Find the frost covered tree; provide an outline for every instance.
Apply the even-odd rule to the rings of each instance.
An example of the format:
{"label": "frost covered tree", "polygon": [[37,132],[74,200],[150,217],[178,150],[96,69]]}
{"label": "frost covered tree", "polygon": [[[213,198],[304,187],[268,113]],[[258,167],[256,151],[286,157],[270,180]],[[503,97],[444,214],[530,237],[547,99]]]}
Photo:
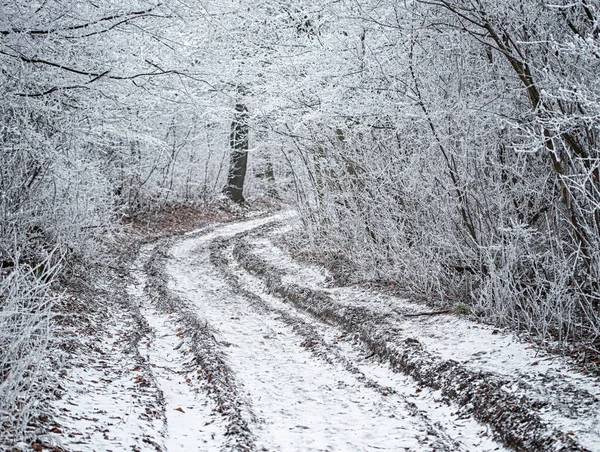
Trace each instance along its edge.
{"label": "frost covered tree", "polygon": [[249,131],[248,118],[248,111],[246,105],[240,101],[235,107],[235,115],[231,127],[230,143],[231,153],[230,163],[225,194],[233,201],[237,203],[244,203],[243,191],[247,168]]}
{"label": "frost covered tree", "polygon": [[[4,406],[18,406],[35,382],[17,382],[24,365],[41,362],[52,299],[52,283],[67,263],[74,272],[77,262],[102,261],[102,240],[126,218],[172,203],[210,203],[224,192],[237,203],[261,189],[297,203],[306,231],[305,241],[354,268],[356,278],[396,281],[408,291],[437,301],[467,303],[473,313],[536,333],[545,340],[597,338],[600,276],[599,55],[598,3],[590,0],[570,2],[447,0],[292,2],[282,0],[162,3],[146,0],[94,2],[16,1],[0,5],[0,83],[4,100],[0,109],[0,301],[1,399]],[[22,433],[27,419],[16,419],[14,408],[2,412],[11,428]]]}
{"label": "frost covered tree", "polygon": [[187,23],[204,19],[195,13],[199,4],[169,8],[150,1],[125,2],[11,2],[0,5],[0,84],[2,88],[0,166],[0,419],[1,437],[15,440],[23,436],[44,392],[44,354],[51,334],[51,304],[61,296],[55,280],[67,271],[76,273],[79,263],[103,262],[102,240],[114,230],[122,217],[162,203],[186,200],[200,201],[218,191],[218,167],[225,152],[214,152],[215,138],[201,100],[213,90],[194,65],[192,47],[207,37],[198,33],[190,35]]}
{"label": "frost covered tree", "polygon": [[353,260],[365,277],[394,279],[410,290],[438,299],[469,300],[473,310],[501,323],[516,325],[550,339],[580,336],[594,337],[598,329],[597,220],[597,79],[595,75],[597,39],[596,6],[589,2],[544,5],[538,2],[491,2],[475,1],[342,2],[321,15],[319,39],[309,45],[311,53],[305,63],[320,62],[294,80],[303,90],[295,91],[298,116],[287,133],[301,184],[298,197],[315,241]]}

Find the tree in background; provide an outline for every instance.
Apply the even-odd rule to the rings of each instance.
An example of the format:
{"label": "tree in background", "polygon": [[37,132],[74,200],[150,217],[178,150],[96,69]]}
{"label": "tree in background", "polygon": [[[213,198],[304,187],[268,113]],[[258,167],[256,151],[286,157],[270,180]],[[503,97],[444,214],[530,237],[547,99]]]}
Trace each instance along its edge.
{"label": "tree in background", "polygon": [[248,119],[248,111],[246,105],[239,100],[235,107],[235,115],[231,127],[230,143],[231,153],[230,164],[227,182],[224,192],[232,201],[240,204],[245,202],[243,194],[244,182],[246,175],[248,156],[249,128]]}
{"label": "tree in background", "polygon": [[566,2],[459,0],[345,0],[333,2],[268,0],[161,4],[145,0],[93,2],[19,1],[0,6],[0,84],[3,96],[0,117],[0,400],[5,407],[0,424],[22,436],[28,416],[17,416],[16,406],[35,399],[37,373],[21,383],[24,365],[39,369],[48,332],[53,281],[66,268],[76,273],[78,263],[103,262],[102,240],[118,228],[121,220],[172,203],[210,204],[224,193],[237,203],[254,194],[276,194],[296,204],[306,231],[300,243],[349,263],[354,278],[395,281],[409,292],[439,302],[465,303],[487,320],[529,331],[546,340],[584,340],[589,345],[599,336],[600,176],[598,148],[600,92],[598,4],[589,0]]}

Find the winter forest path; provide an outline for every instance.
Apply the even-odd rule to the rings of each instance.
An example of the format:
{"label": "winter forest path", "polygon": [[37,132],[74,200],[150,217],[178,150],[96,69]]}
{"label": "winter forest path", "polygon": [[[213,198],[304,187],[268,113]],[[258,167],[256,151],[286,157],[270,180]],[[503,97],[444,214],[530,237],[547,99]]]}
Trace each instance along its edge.
{"label": "winter forest path", "polygon": [[[175,350],[178,340],[163,345],[170,320],[168,315],[159,314],[148,297],[138,294],[141,310],[158,338],[146,353],[151,366],[157,370],[158,380],[163,379],[167,423],[165,445],[168,450],[208,450],[231,448],[280,451],[415,450],[498,450],[499,445],[485,435],[486,428],[468,418],[459,418],[458,408],[444,405],[435,393],[421,389],[415,381],[384,366],[363,360],[370,353],[348,340],[339,341],[342,332],[295,309],[281,299],[268,293],[259,281],[236,263],[232,251],[235,241],[225,242],[237,235],[283,219],[279,216],[219,226],[213,230],[191,233],[166,248],[167,257],[164,268],[168,293],[186,316],[196,316],[217,345],[216,352],[227,370],[216,370],[228,381],[214,389],[212,403],[216,411],[221,398],[230,398],[239,410],[232,409],[220,420],[206,411],[208,404],[188,394],[195,383],[184,373],[169,380],[162,376],[165,362],[184,370],[182,352],[195,348],[191,335],[180,335],[190,343]],[[151,246],[142,252],[138,268],[149,267],[145,259],[154,259],[157,249]],[[136,287],[143,287],[147,277],[140,271]],[[236,427],[233,434],[226,435],[233,416]],[[203,410],[185,408],[204,404]],[[174,367],[167,372],[176,375]],[[204,363],[209,368],[215,363]]]}
{"label": "winter forest path", "polygon": [[[530,450],[598,450],[600,443],[598,430],[600,387],[592,380],[570,371],[565,364],[540,355],[510,334],[452,315],[413,317],[409,314],[431,309],[412,302],[357,287],[335,287],[325,269],[297,262],[278,244],[278,237],[286,232],[293,217],[286,212],[270,216],[211,226],[176,237],[143,246],[132,268],[127,289],[129,303],[143,327],[136,345],[141,364],[132,369],[145,375],[142,381],[157,401],[148,412],[149,401],[130,402],[126,422],[119,428],[132,431],[112,439],[111,450],[231,451],[488,451],[515,448]],[[91,440],[82,448],[71,442],[66,450],[108,450],[108,444]],[[110,409],[119,410],[119,404],[104,404],[106,419],[126,418]],[[111,399],[119,399],[112,387]]]}

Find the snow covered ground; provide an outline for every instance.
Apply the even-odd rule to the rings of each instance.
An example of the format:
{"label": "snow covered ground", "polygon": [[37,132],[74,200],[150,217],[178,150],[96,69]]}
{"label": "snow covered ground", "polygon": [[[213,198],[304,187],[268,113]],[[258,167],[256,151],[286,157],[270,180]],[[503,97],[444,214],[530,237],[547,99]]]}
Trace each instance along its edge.
{"label": "snow covered ground", "polygon": [[[360,306],[384,317],[401,334],[417,339],[423,349],[440,360],[453,360],[473,371],[483,371],[515,383],[503,389],[512,396],[540,400],[540,416],[549,426],[572,436],[588,450],[600,450],[598,404],[600,386],[587,376],[579,375],[555,357],[542,356],[512,335],[453,315],[410,317],[405,315],[430,310],[413,302],[354,287],[332,287],[325,269],[296,262],[276,245],[278,229],[264,229],[266,225],[287,221],[286,213],[192,231],[180,237],[143,247],[124,287],[131,316],[112,308],[104,337],[95,341],[89,353],[78,353],[66,380],[64,395],[54,406],[59,427],[46,442],[64,450],[204,451],[235,450],[292,451],[473,451],[510,450],[493,436],[493,430],[436,390],[423,385],[376,356],[356,336],[332,322],[325,322],[269,291],[264,280],[251,273],[235,259],[234,247],[243,241],[253,254],[276,268],[285,284],[321,291],[342,307]],[[147,270],[153,266],[159,274]]]}
{"label": "snow covered ground", "polygon": [[99,312],[87,312],[91,327],[87,330],[78,329],[67,336],[73,340],[61,348],[53,350],[54,358],[62,363],[60,378],[56,385],[62,396],[52,404],[54,426],[42,443],[43,447],[53,450],[79,451],[156,450],[162,447],[165,428],[165,418],[162,403],[162,389],[157,385],[153,375],[135,348],[135,335],[145,335],[125,305],[115,302],[111,287],[106,286]]}
{"label": "snow covered ground", "polygon": [[[372,374],[394,389],[394,393],[383,393],[359,380],[340,363],[329,363],[311,354],[302,344],[304,338],[295,333],[280,317],[281,302],[258,288],[256,284],[252,287],[266,302],[267,307],[257,306],[243,294],[231,289],[219,270],[210,265],[209,244],[212,239],[231,236],[273,221],[276,217],[224,226],[209,234],[194,236],[179,242],[171,250],[174,257],[167,267],[171,280],[170,289],[195,305],[199,316],[218,330],[217,341],[227,348],[228,361],[244,389],[256,418],[251,424],[259,448],[270,450],[470,450],[476,443],[481,450],[496,450],[500,446],[485,436],[485,429],[471,420],[458,420],[450,416],[451,408],[435,402],[435,394],[421,394],[416,383],[387,370],[380,376],[371,368]],[[327,328],[329,340],[333,341],[336,333]],[[424,413],[411,405],[416,399]],[[246,281],[250,287],[251,276],[246,274]],[[467,436],[471,442],[462,442]]]}
{"label": "snow covered ground", "polygon": [[130,287],[130,292],[139,304],[141,314],[148,324],[150,332],[140,343],[139,350],[152,370],[157,386],[161,389],[165,416],[165,426],[163,449],[168,450],[192,450],[198,448],[209,450],[218,450],[223,441],[225,431],[223,420],[215,411],[215,405],[206,395],[197,380],[197,368],[191,361],[191,352],[183,330],[176,322],[176,316],[159,311],[150,303],[143,290],[147,276],[138,268],[133,274],[137,281]]}

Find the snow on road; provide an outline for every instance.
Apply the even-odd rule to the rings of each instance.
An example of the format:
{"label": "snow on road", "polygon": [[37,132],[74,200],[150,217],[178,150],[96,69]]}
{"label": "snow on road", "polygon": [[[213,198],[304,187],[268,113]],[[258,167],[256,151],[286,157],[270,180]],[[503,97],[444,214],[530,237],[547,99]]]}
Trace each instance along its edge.
{"label": "snow on road", "polygon": [[[276,234],[267,237],[263,235],[248,238],[253,253],[282,272],[282,280],[286,283],[323,291],[333,298],[337,304],[347,306],[366,306],[372,311],[384,314],[399,328],[416,338],[429,351],[446,360],[454,360],[475,371],[485,371],[514,380],[514,385],[504,390],[525,395],[548,406],[539,413],[547,424],[564,431],[575,432],[580,443],[592,450],[600,450],[600,408],[597,403],[600,398],[600,382],[574,371],[569,364],[557,356],[543,353],[536,347],[521,340],[512,332],[504,331],[454,315],[408,317],[404,314],[432,311],[427,306],[400,298],[367,290],[360,287],[327,287],[332,278],[325,269],[307,264],[301,264],[274,243]],[[572,394],[578,404],[573,403]]]}
{"label": "snow on road", "polygon": [[[428,437],[440,436],[436,450],[448,449],[453,450],[503,450],[497,443],[490,439],[487,428],[480,425],[472,419],[461,415],[457,407],[445,404],[439,392],[419,387],[411,377],[391,371],[389,366],[369,357],[369,352],[353,343],[352,339],[341,336],[338,329],[322,322],[316,322],[307,314],[300,312],[279,298],[269,294],[260,280],[243,269],[237,263],[232,261],[230,266],[246,289],[260,297],[274,310],[288,316],[305,321],[315,328],[327,344],[336,346],[338,354],[353,365],[353,375],[360,374],[368,387],[374,388],[376,385],[384,389],[380,403],[389,405],[392,410],[412,416],[411,422],[426,432]],[[410,450],[427,450],[422,445]]]}
{"label": "snow on road", "polygon": [[[196,307],[198,316],[217,329],[217,340],[227,351],[228,363],[245,391],[256,419],[250,422],[258,446],[266,450],[303,451],[390,450],[472,450],[473,445],[460,442],[464,434],[475,442],[480,450],[496,450],[500,446],[485,436],[484,428],[471,421],[461,423],[459,432],[450,415],[451,408],[435,402],[432,395],[429,404],[421,404],[438,423],[437,429],[431,429],[432,422],[423,422],[424,414],[418,414],[405,399],[417,397],[418,385],[405,376],[401,378],[388,369],[376,376],[399,388],[392,394],[382,394],[358,379],[341,364],[331,363],[317,358],[301,345],[303,338],[295,333],[281,318],[277,310],[262,309],[244,295],[233,290],[218,269],[210,264],[209,245],[214,238],[231,236],[280,219],[280,216],[221,226],[209,233],[190,235],[177,243],[171,250],[173,258],[166,267],[171,279],[170,290]],[[444,428],[443,423],[449,420],[452,425]],[[448,437],[453,432],[457,438]],[[465,434],[467,428],[474,430]]]}
{"label": "snow on road", "polygon": [[135,281],[129,288],[130,295],[139,303],[140,312],[148,324],[150,330],[139,344],[139,352],[145,358],[151,369],[156,383],[161,390],[164,403],[165,423],[164,448],[169,451],[178,450],[218,450],[223,441],[225,430],[222,419],[215,411],[214,403],[202,392],[201,388],[195,387],[197,373],[196,368],[191,361],[189,346],[186,342],[183,331],[175,324],[173,314],[163,314],[150,304],[143,290],[147,277],[139,267],[133,273]]}
{"label": "snow on road", "polygon": [[515,384],[501,390],[543,401],[540,414],[548,424],[569,432],[592,451],[600,444],[598,405],[600,390],[598,384],[570,370],[566,364],[540,355],[512,335],[456,316],[408,317],[404,315],[429,309],[408,301],[356,287],[333,287],[325,269],[297,262],[275,244],[278,230],[265,232],[264,226],[287,221],[287,213],[216,226],[190,232],[176,239],[143,246],[125,288],[130,310],[109,309],[106,314],[105,336],[100,341],[92,335],[80,353],[69,357],[72,363],[65,378],[65,396],[54,404],[59,428],[48,436],[48,444],[70,450],[197,451],[402,451],[478,451],[507,450],[493,439],[487,427],[477,422],[461,408],[445,400],[441,393],[419,385],[412,379],[379,360],[347,331],[323,322],[267,290],[264,280],[249,273],[236,259],[234,249],[240,243],[277,270],[284,283],[323,291],[341,306],[362,306],[379,313],[439,358],[456,360],[465,366],[511,379]]}

